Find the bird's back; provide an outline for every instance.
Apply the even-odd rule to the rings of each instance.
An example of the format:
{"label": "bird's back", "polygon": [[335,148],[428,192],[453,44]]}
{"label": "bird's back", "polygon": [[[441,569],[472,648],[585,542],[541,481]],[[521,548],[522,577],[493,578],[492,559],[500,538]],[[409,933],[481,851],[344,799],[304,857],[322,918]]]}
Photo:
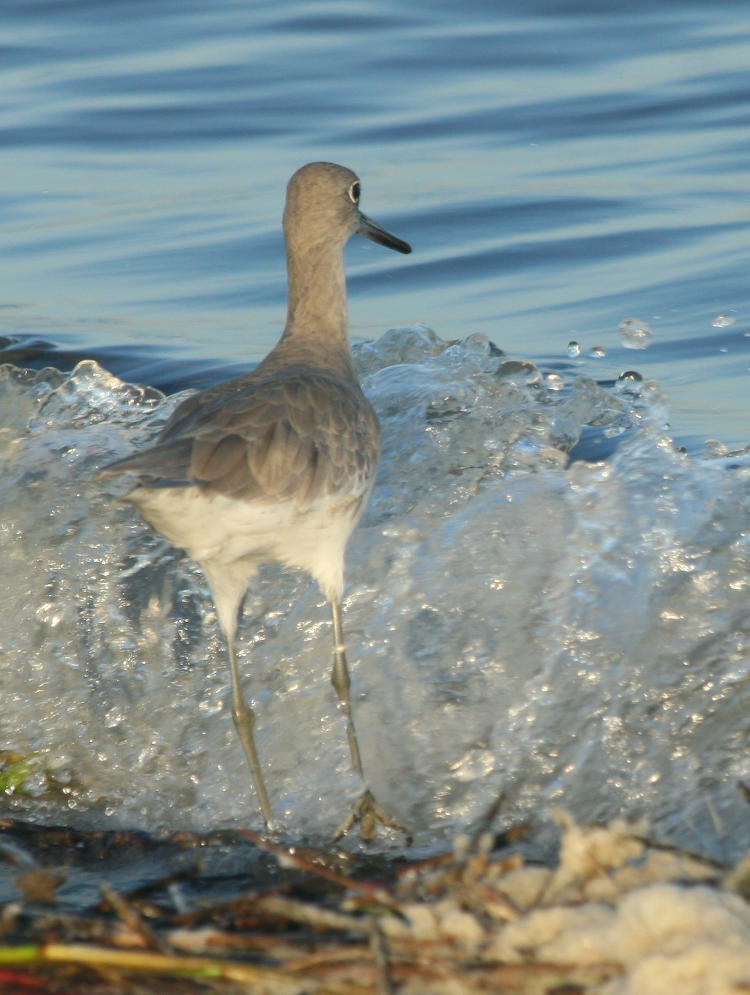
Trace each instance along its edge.
{"label": "bird's back", "polygon": [[355,378],[337,375],[328,368],[294,364],[274,369],[273,364],[189,397],[175,411],[154,446],[108,467],[107,473],[132,474],[138,483],[126,498],[138,505],[145,518],[174,544],[187,550],[199,562],[239,559],[282,562],[308,570],[322,582],[316,559],[342,559],[345,545],[369,498],[381,450],[378,420]]}

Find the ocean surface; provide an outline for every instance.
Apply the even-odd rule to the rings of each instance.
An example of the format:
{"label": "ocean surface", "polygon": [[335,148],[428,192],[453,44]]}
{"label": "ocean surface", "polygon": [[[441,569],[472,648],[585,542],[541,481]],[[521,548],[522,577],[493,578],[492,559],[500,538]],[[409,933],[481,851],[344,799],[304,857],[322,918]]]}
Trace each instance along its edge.
{"label": "ocean surface", "polygon": [[[472,825],[502,790],[506,822],[568,808],[581,820],[646,814],[659,835],[728,860],[750,848],[750,814],[737,783],[750,778],[750,628],[747,591],[750,580],[750,277],[750,20],[744,3],[587,2],[251,3],[234,0],[5,0],[0,21],[0,255],[0,577],[5,605],[0,633],[0,750],[30,758],[25,790],[7,784],[0,814],[58,822],[167,828],[259,823],[257,805],[231,723],[226,659],[200,571],[150,534],[94,477],[98,467],[151,438],[181,392],[250,369],[275,342],[286,318],[281,214],[286,180],[299,165],[318,158],[342,162],[361,175],[364,211],[414,247],[408,258],[355,238],[347,249],[351,329],[363,382],[384,423],[385,455],[371,505],[349,548],[346,616],[357,721],[373,788],[428,847]],[[357,790],[328,678],[330,631],[323,599],[307,578],[270,568],[247,601],[241,654],[272,799],[288,832],[329,834]]]}

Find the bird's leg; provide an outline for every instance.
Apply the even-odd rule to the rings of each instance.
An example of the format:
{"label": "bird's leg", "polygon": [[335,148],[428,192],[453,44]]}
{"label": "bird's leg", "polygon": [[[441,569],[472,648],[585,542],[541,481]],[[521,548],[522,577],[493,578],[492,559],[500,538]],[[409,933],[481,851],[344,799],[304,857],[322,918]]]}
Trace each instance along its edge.
{"label": "bird's leg", "polygon": [[[351,711],[350,690],[350,679],[346,659],[342,620],[341,605],[339,599],[332,599],[331,604],[334,642],[333,663],[331,682],[338,696],[340,708],[345,717],[347,734],[353,767],[356,773],[364,780],[360,751]],[[389,817],[376,801],[370,790],[366,789],[335,833],[334,838],[339,839],[349,831],[356,823],[360,823],[362,837],[367,841],[375,836],[375,826],[379,824],[408,833],[404,826]]]}
{"label": "bird's leg", "polygon": [[340,602],[334,599],[331,604],[334,643],[332,676],[331,682],[338,696],[341,710],[345,716],[347,734],[353,766],[356,773],[364,780],[359,747],[351,712],[350,689],[350,679],[346,659]]}
{"label": "bird's leg", "polygon": [[232,717],[247,758],[265,822],[269,832],[273,829],[272,811],[254,740],[255,715],[243,695],[236,651],[236,633],[249,578],[254,572],[253,565],[243,560],[238,560],[229,563],[206,561],[200,562],[210,586],[220,625],[225,638],[229,657],[232,694]]}
{"label": "bird's leg", "polygon": [[273,815],[254,740],[253,731],[255,723],[254,712],[247,702],[242,691],[237,658],[233,640],[228,644],[232,687],[232,715],[236,729],[248,760],[264,818],[269,831],[273,830]]}

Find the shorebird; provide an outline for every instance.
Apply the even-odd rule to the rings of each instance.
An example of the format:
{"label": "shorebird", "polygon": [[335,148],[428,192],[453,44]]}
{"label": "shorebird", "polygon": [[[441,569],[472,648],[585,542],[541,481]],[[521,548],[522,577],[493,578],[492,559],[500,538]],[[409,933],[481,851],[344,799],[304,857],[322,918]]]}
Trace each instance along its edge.
{"label": "shorebird", "polygon": [[103,475],[133,475],[133,488],[122,498],[135,504],[144,520],[172,544],[186,551],[205,573],[228,649],[234,723],[249,763],[265,823],[272,830],[273,814],[254,738],[255,715],[243,694],[236,648],[237,627],[248,585],[262,563],[276,562],[306,571],[316,580],[330,605],[333,625],[333,665],[331,678],[345,721],[353,768],[365,784],[364,792],[336,832],[337,839],[359,821],[364,838],[372,835],[377,824],[403,829],[382,810],[367,787],[353,720],[342,621],[345,546],[369,499],[380,455],[380,431],[376,414],[361,390],[354,368],[348,333],[344,246],[355,232],[403,254],[412,248],[359,211],[360,179],[351,170],[336,164],[315,161],[300,168],[288,183],[283,221],[288,277],[288,310],[286,326],[276,346],[251,373],[198,392],[178,405],[153,446],[103,468]]}

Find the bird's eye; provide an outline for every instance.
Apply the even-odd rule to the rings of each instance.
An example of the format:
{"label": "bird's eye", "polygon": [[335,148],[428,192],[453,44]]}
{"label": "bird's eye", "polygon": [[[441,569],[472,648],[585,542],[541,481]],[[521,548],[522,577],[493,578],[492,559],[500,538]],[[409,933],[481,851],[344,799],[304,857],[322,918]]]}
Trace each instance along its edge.
{"label": "bird's eye", "polygon": [[360,196],[360,181],[354,181],[348,191],[349,197],[353,204],[357,204],[359,200]]}

